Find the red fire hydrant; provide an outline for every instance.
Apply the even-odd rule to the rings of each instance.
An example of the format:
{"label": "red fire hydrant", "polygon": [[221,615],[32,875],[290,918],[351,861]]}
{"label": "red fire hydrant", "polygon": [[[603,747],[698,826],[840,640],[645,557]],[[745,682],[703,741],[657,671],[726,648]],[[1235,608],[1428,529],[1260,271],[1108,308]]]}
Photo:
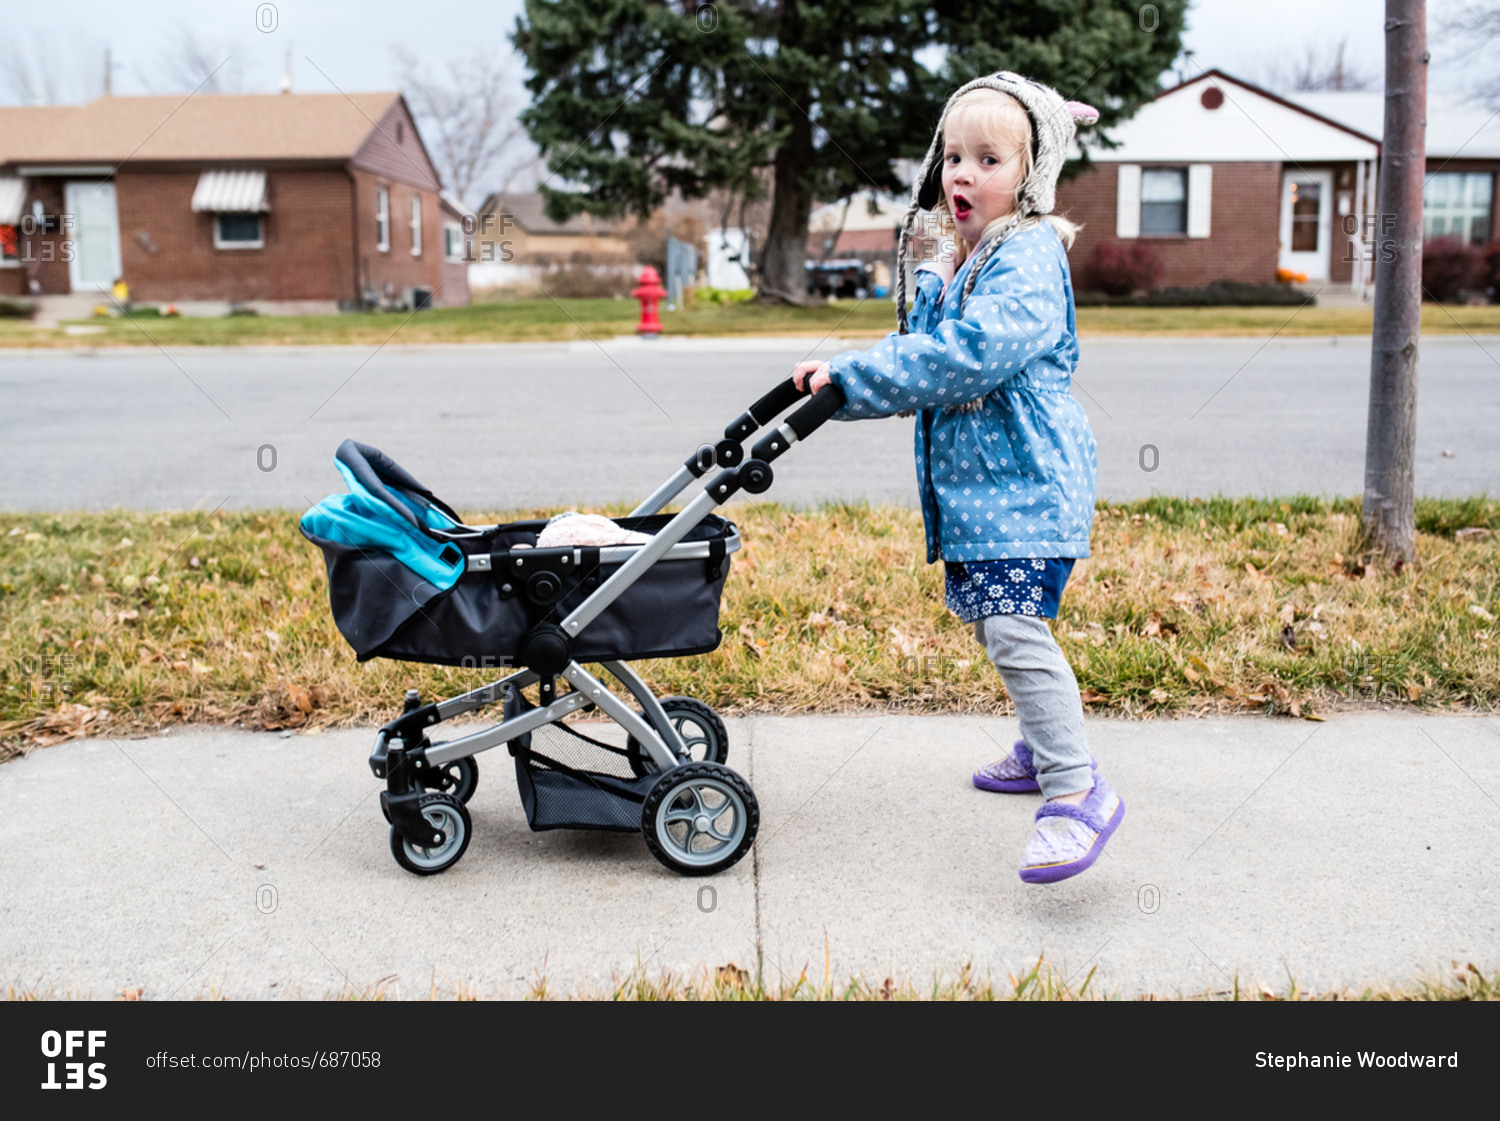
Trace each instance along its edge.
{"label": "red fire hydrant", "polygon": [[657,311],[657,303],[668,295],[666,289],[661,286],[660,278],[654,267],[647,266],[641,273],[638,286],[630,294],[641,302],[642,312],[637,328],[637,333],[644,336],[658,336],[663,329]]}

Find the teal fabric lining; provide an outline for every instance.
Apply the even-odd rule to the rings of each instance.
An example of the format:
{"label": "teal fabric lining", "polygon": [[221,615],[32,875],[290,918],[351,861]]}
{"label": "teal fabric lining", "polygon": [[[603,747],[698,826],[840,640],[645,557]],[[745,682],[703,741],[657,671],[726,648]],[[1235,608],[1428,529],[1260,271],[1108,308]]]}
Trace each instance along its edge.
{"label": "teal fabric lining", "polygon": [[[301,520],[301,528],[307,535],[359,548],[377,549],[385,552],[444,592],[457,583],[466,569],[462,553],[454,564],[440,558],[443,551],[458,548],[426,536],[383,502],[371,495],[342,463],[335,463],[351,493],[331,496],[307,511]],[[435,528],[452,529],[458,524],[440,511],[417,501],[394,487],[390,487],[418,519]]]}

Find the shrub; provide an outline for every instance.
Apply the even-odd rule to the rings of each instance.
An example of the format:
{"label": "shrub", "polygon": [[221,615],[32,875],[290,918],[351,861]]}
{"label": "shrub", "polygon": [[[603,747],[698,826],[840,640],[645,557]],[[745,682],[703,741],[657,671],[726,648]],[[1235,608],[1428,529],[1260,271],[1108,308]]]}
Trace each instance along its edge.
{"label": "shrub", "polygon": [[1167,307],[1250,306],[1302,306],[1314,301],[1311,296],[1279,284],[1256,284],[1220,279],[1202,287],[1172,287],[1141,294],[1114,296],[1098,292],[1080,292],[1075,295],[1076,306]]}
{"label": "shrub", "polygon": [[1469,244],[1456,235],[1447,235],[1423,243],[1422,282],[1426,298],[1444,303],[1460,300],[1466,291],[1484,286],[1486,265],[1484,252],[1480,247]]}
{"label": "shrub", "polygon": [[1096,246],[1087,261],[1087,271],[1092,287],[1114,296],[1126,296],[1137,290],[1154,288],[1162,270],[1162,262],[1159,254],[1148,244],[1137,241],[1128,248],[1118,242],[1103,242]]}
{"label": "shrub", "polygon": [[626,296],[636,284],[640,269],[631,262],[616,256],[607,256],[577,249],[568,255],[536,253],[526,263],[533,268],[537,280],[549,295],[560,298],[605,298]]}
{"label": "shrub", "polygon": [[0,318],[13,318],[30,319],[35,312],[36,306],[33,301],[23,299],[7,298],[0,298]]}
{"label": "shrub", "polygon": [[754,289],[721,289],[702,286],[695,289],[696,299],[705,303],[720,306],[725,306],[754,299],[756,293]]}
{"label": "shrub", "polygon": [[1494,290],[1495,299],[1500,300],[1500,239],[1489,243],[1484,252],[1487,285]]}

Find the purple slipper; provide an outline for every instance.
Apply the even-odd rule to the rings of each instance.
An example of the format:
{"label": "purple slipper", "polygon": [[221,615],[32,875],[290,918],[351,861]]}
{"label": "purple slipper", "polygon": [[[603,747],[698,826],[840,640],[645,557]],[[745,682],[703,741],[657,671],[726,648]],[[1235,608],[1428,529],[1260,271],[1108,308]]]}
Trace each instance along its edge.
{"label": "purple slipper", "polygon": [[[1008,793],[1032,793],[1040,790],[1036,777],[1036,771],[1031,751],[1023,739],[1015,741],[1011,755],[982,768],[973,774],[973,785],[980,790]],[[1097,770],[1097,761],[1091,757],[1091,767]]]}
{"label": "purple slipper", "polygon": [[1091,866],[1124,817],[1124,803],[1096,771],[1093,788],[1083,802],[1075,805],[1048,801],[1035,814],[1036,831],[1024,851],[1019,876],[1026,883],[1052,883],[1075,876]]}

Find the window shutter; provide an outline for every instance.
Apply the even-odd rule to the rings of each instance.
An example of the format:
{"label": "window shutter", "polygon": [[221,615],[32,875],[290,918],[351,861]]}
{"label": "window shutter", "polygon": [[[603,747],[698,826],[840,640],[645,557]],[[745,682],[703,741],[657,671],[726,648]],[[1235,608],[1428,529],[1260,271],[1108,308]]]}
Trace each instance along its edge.
{"label": "window shutter", "polygon": [[1210,225],[1212,182],[1212,164],[1195,164],[1188,167],[1188,195],[1187,236],[1191,238],[1208,238],[1210,234]]}
{"label": "window shutter", "polygon": [[1140,230],[1141,181],[1141,165],[1119,164],[1118,169],[1117,202],[1117,238],[1138,238]]}

